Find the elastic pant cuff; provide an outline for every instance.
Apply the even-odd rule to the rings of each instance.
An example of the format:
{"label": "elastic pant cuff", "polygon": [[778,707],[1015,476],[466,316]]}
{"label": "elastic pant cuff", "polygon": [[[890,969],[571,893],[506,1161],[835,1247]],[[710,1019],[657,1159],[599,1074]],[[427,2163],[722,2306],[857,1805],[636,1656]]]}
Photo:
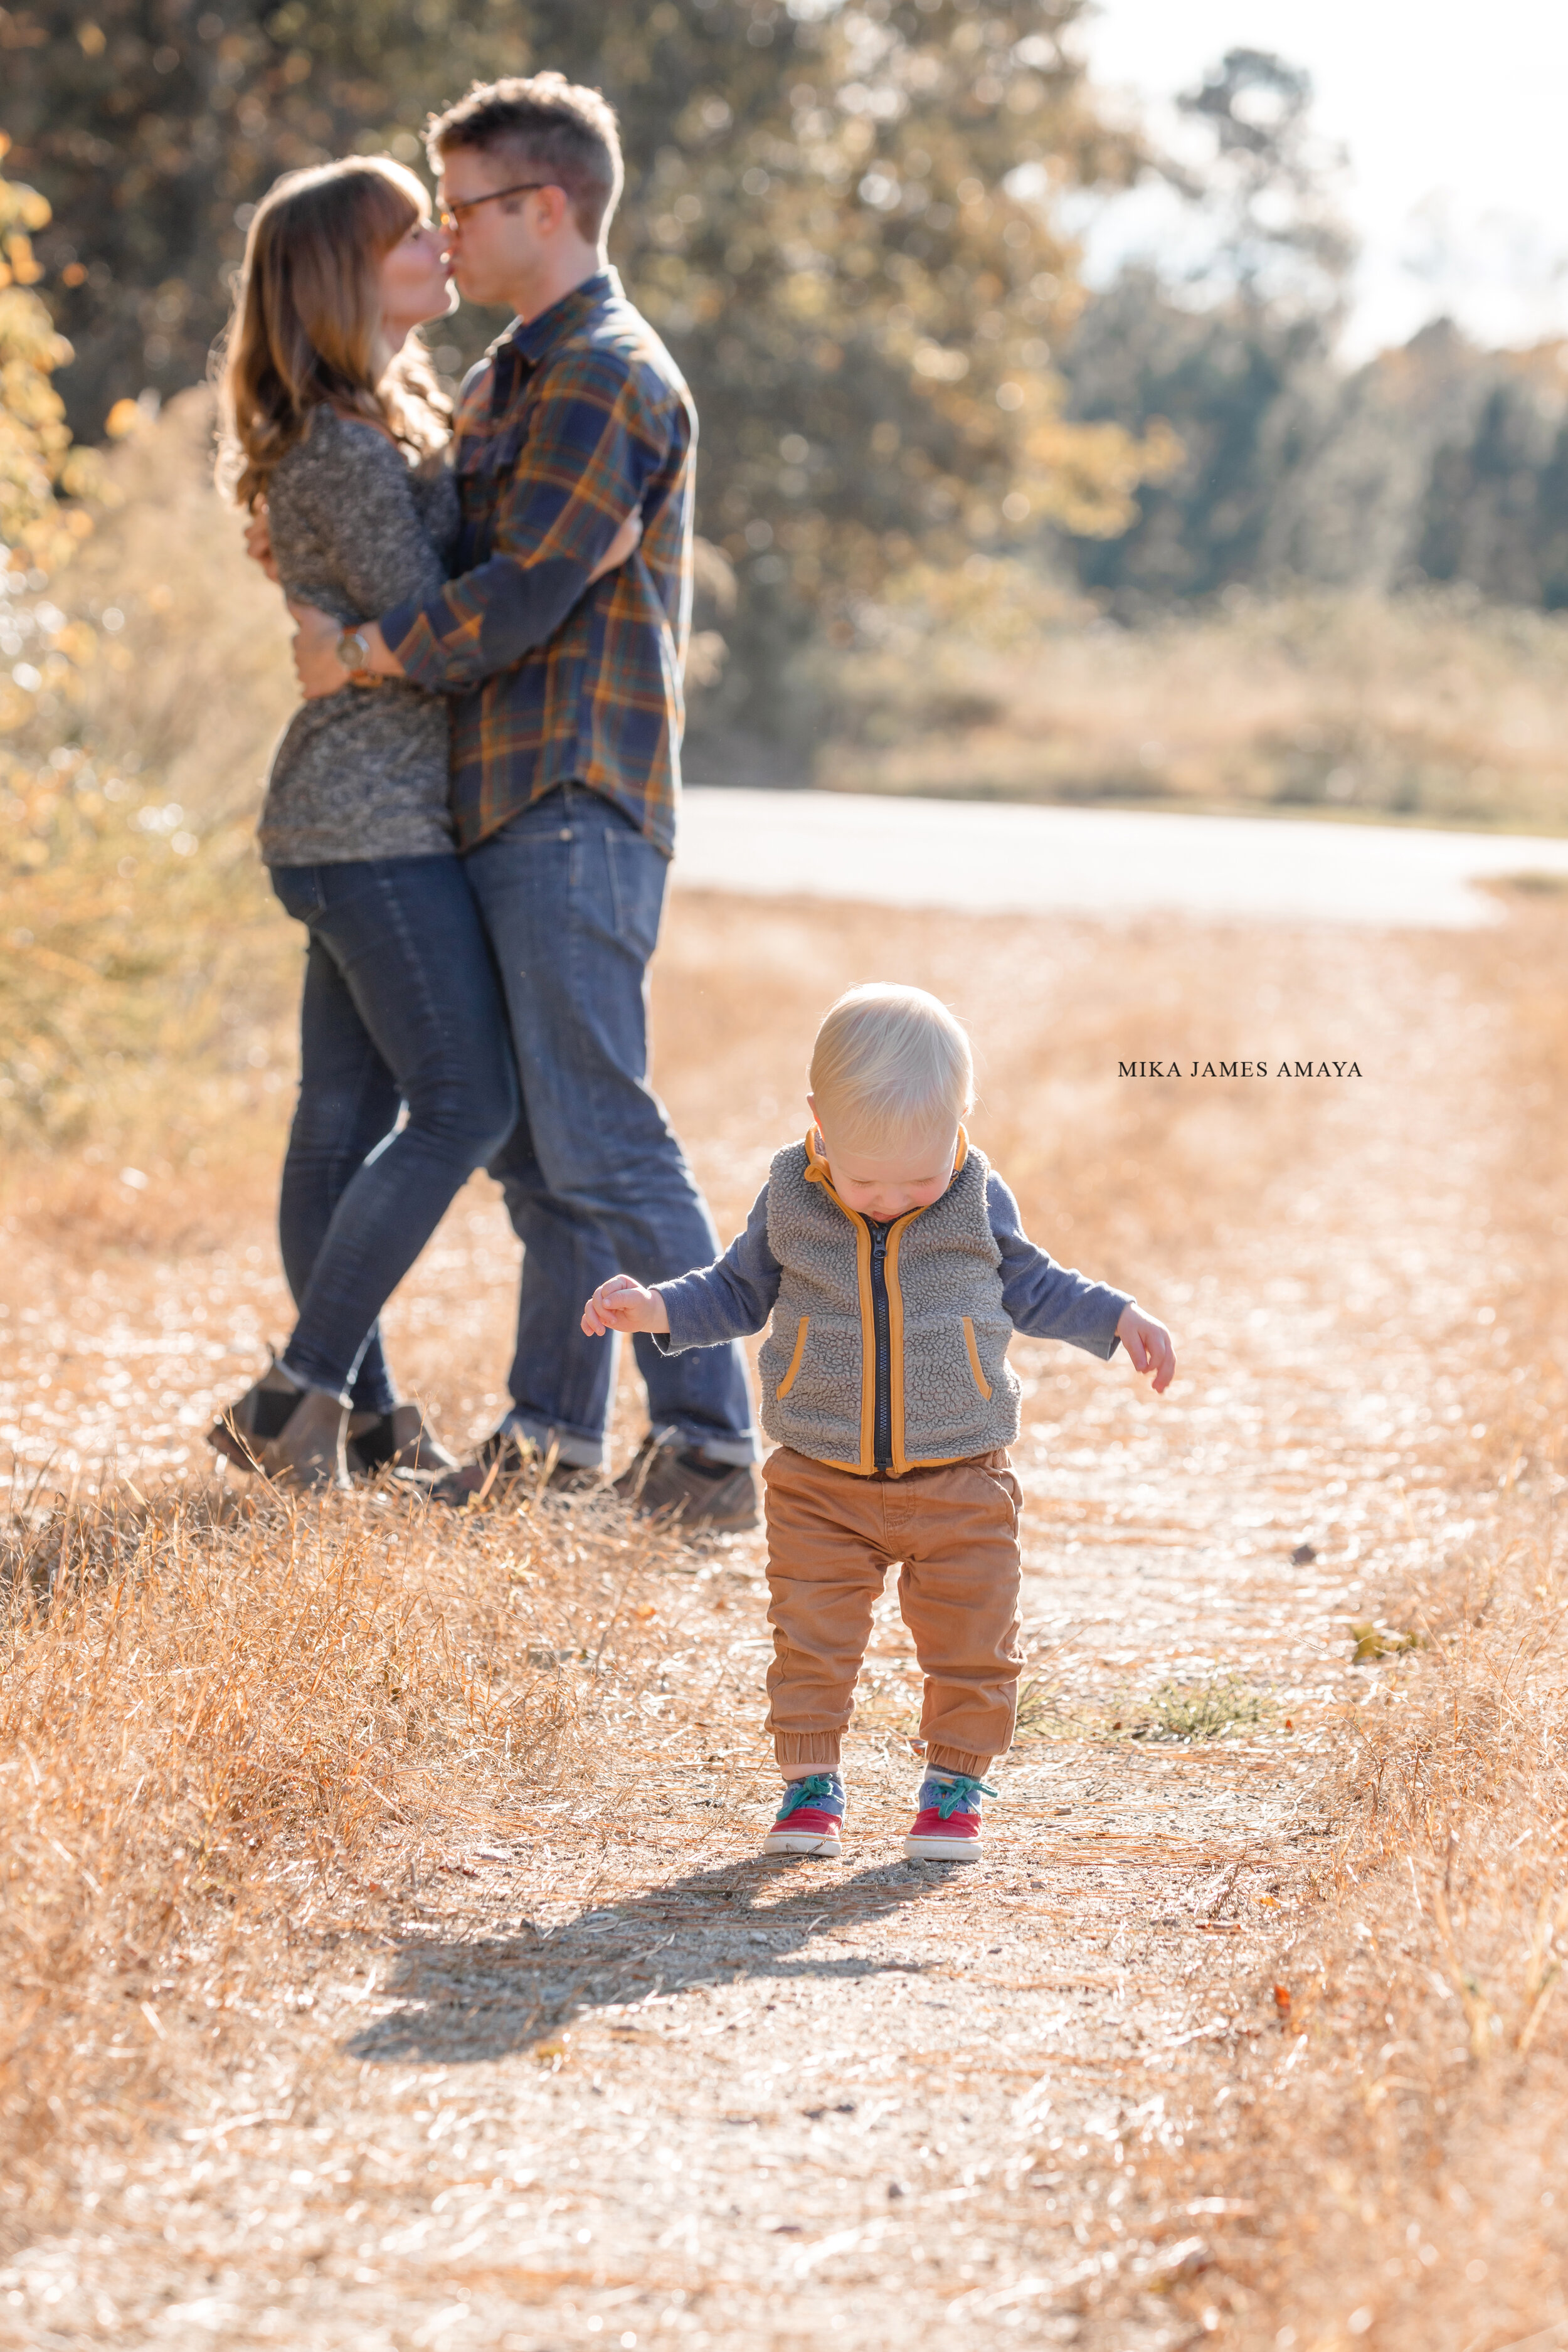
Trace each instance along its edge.
{"label": "elastic pant cuff", "polygon": [[966,1751],[933,1743],[928,1746],[924,1759],[925,1769],[963,1775],[983,1780],[994,1760],[994,1756],[977,1751]]}
{"label": "elastic pant cuff", "polygon": [[777,1763],[787,1782],[818,1770],[836,1770],[839,1768],[842,1734],[836,1731],[807,1733],[775,1733],[774,1747]]}

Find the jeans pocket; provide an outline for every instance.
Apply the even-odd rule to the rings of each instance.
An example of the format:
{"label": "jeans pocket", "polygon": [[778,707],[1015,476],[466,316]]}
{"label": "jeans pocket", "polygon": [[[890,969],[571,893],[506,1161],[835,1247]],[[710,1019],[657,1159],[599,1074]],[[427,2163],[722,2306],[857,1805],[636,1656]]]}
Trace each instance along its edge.
{"label": "jeans pocket", "polygon": [[663,855],[640,835],[623,828],[606,828],[603,835],[616,936],[646,964],[651,958],[657,945],[668,878],[668,863]]}
{"label": "jeans pocket", "polygon": [[286,912],[293,919],[307,924],[323,910],[325,903],[318,868],[314,866],[295,867],[269,867],[269,877],[276,896]]}

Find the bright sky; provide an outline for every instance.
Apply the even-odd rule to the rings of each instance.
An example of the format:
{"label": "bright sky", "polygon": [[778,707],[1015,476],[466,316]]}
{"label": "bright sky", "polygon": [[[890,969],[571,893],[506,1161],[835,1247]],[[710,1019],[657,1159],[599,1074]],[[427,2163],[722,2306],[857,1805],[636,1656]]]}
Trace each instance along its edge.
{"label": "bright sky", "polygon": [[[1406,338],[1429,317],[1447,310],[1481,341],[1515,344],[1568,332],[1568,12],[1560,0],[1493,0],[1481,11],[1450,0],[1105,0],[1082,39],[1096,81],[1140,100],[1156,130],[1169,121],[1169,102],[1233,46],[1269,49],[1310,69],[1317,92],[1314,119],[1321,134],[1348,149],[1350,169],[1341,203],[1363,245],[1347,347],[1352,357]],[[1090,275],[1103,276],[1127,250],[1157,250],[1176,226],[1158,201],[1134,194],[1097,223],[1089,244]]]}

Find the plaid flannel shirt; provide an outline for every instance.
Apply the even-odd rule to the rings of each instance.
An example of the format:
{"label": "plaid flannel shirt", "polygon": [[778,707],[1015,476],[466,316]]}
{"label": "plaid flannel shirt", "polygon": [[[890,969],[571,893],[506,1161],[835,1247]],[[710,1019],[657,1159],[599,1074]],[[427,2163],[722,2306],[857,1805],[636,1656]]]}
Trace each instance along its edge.
{"label": "plaid flannel shirt", "polygon": [[[558,785],[575,780],[622,809],[666,856],[673,851],[683,716],[682,672],[690,625],[695,411],[685,383],[662,344],[624,295],[616,271],[603,270],[528,323],[517,321],[465,383],[457,415],[456,457],[465,520],[457,575],[436,598],[402,604],[382,617],[383,635],[412,680],[453,698],[453,808],[459,847],[470,848]],[[641,509],[644,534],[637,555],[590,588],[588,575],[632,510]]]}

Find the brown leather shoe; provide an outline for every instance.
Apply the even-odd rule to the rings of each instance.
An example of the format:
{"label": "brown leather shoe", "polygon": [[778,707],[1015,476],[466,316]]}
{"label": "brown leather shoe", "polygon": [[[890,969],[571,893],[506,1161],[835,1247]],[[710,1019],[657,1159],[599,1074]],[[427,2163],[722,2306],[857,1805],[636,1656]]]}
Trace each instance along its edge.
{"label": "brown leather shoe", "polygon": [[638,1517],[664,1521],[688,1533],[743,1531],[756,1527],[760,1514],[759,1485],[754,1465],[716,1462],[700,1449],[658,1444],[651,1433],[645,1438],[631,1464],[613,1483],[616,1492]]}
{"label": "brown leather shoe", "polygon": [[458,1509],[477,1507],[509,1495],[522,1482],[531,1492],[545,1492],[565,1500],[609,1491],[609,1481],[598,1467],[569,1464],[510,1432],[499,1429],[480,1445],[472,1460],[437,1480],[429,1490],[432,1497]]}

